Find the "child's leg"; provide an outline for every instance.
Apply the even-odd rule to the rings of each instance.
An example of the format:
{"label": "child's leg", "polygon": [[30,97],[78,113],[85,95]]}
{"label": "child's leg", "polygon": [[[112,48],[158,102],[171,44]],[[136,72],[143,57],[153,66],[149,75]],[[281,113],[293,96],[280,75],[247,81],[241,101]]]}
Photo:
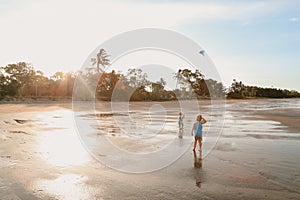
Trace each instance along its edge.
{"label": "child's leg", "polygon": [[202,149],[202,138],[198,138],[199,147],[199,151],[203,150]]}
{"label": "child's leg", "polygon": [[194,152],[197,144],[197,140],[195,136],[194,138],[194,145],[193,150]]}

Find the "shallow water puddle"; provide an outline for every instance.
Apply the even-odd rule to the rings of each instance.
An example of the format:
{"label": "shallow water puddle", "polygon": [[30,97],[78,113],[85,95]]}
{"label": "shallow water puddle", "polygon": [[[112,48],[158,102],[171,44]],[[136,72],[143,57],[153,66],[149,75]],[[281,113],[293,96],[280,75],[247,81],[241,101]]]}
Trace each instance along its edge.
{"label": "shallow water puddle", "polygon": [[74,121],[73,118],[73,112],[66,110],[65,111],[57,110],[58,111],[49,112],[38,115],[37,116],[44,125],[43,127],[47,127],[47,131],[43,130],[37,134],[37,144],[36,148],[42,159],[43,159],[48,163],[55,166],[64,166],[79,165],[83,165],[91,159],[90,155],[87,152],[83,147],[77,134],[76,134]]}
{"label": "shallow water puddle", "polygon": [[46,112],[42,112],[35,115],[35,118],[39,121],[37,124],[45,126],[55,128],[53,127],[60,128],[74,128],[74,113],[70,110],[53,110],[55,111]]}
{"label": "shallow water puddle", "polygon": [[73,132],[62,131],[60,130],[56,130],[54,131],[50,131],[44,132],[38,135],[37,142],[37,150],[40,154],[41,158],[43,159],[48,163],[55,166],[83,165],[90,160],[90,156],[82,146],[77,135]]}
{"label": "shallow water puddle", "polygon": [[98,197],[100,193],[101,195],[101,188],[91,186],[86,183],[88,179],[86,176],[82,176],[75,174],[64,174],[53,180],[40,180],[38,181],[32,186],[35,191],[42,192],[55,198],[65,200],[90,199],[88,200],[97,199],[102,199]]}

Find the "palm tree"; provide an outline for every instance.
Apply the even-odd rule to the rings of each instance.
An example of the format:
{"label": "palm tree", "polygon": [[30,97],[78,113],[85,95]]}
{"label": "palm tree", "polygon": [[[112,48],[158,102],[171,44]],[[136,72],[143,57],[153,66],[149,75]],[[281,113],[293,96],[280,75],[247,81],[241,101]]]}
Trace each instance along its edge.
{"label": "palm tree", "polygon": [[[106,51],[102,48],[101,48],[97,54],[96,58],[91,58],[92,65],[98,64],[97,65],[97,72],[100,72],[100,65],[104,67],[110,65],[110,61],[108,57],[111,55],[108,55]],[[101,71],[103,71],[102,69]]]}
{"label": "palm tree", "polygon": [[159,79],[161,80],[157,82],[162,85],[164,88],[167,82],[162,78]]}

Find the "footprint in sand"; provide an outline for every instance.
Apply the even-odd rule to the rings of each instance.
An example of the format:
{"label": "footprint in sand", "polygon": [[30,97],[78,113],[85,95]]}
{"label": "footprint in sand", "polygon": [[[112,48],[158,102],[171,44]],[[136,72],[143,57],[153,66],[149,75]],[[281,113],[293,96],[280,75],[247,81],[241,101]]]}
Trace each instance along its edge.
{"label": "footprint in sand", "polygon": [[30,135],[30,134],[24,131],[10,131],[10,133],[19,133],[23,134]]}
{"label": "footprint in sand", "polygon": [[23,120],[19,119],[15,119],[13,120],[19,124],[24,124],[31,121],[32,120]]}

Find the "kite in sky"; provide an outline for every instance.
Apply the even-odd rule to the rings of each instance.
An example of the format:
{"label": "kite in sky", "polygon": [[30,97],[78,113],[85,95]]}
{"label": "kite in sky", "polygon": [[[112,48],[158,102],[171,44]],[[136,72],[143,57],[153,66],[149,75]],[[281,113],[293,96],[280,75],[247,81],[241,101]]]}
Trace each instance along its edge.
{"label": "kite in sky", "polygon": [[201,51],[198,52],[203,56],[204,56],[205,50],[201,50]]}

